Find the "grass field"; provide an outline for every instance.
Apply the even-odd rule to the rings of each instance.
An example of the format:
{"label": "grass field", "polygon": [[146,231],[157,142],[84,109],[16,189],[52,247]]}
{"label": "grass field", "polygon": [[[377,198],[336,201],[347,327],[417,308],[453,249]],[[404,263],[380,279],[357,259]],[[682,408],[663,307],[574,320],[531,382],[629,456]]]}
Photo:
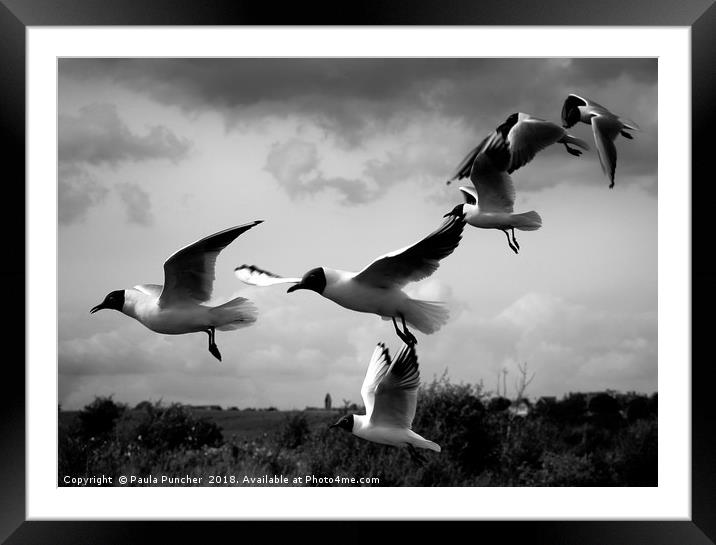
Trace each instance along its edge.
{"label": "grass field", "polygon": [[[205,418],[216,424],[220,429],[225,440],[234,442],[241,441],[254,441],[280,431],[287,421],[299,415],[303,415],[312,431],[333,417],[337,420],[341,413],[338,409],[328,410],[320,409],[283,411],[275,410],[220,410],[198,409],[190,408],[190,413],[197,418]],[[77,417],[80,411],[61,411],[59,415],[60,425],[69,426]]]}

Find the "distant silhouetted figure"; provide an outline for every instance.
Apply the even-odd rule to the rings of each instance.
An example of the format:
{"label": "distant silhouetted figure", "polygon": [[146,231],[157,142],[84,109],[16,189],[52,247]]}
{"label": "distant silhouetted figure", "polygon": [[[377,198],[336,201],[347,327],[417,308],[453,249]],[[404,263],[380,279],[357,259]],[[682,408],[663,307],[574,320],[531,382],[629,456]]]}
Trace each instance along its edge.
{"label": "distant silhouetted figure", "polygon": [[327,393],[325,397],[324,404],[326,410],[330,410],[332,407],[332,399],[330,395],[330,393]]}

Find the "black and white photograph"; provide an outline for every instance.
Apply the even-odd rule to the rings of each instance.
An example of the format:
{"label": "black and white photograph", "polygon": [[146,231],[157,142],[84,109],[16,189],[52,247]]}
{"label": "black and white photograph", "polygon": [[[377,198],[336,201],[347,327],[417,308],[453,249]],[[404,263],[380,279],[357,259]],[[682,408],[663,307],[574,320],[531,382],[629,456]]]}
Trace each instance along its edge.
{"label": "black and white photograph", "polygon": [[658,487],[658,479],[657,98],[659,82],[656,58],[93,58],[58,58],[58,363],[58,486]]}

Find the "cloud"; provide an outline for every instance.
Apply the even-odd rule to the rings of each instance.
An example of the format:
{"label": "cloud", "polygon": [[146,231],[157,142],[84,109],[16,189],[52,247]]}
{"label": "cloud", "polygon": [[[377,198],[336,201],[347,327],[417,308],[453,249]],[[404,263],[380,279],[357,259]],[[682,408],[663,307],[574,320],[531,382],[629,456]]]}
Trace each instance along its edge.
{"label": "cloud", "polygon": [[[218,334],[217,341],[224,358],[220,365],[208,354],[204,335],[161,336],[118,314],[102,317],[115,325],[112,330],[87,337],[59,341],[60,403],[75,408],[91,401],[94,395],[115,393],[118,400],[136,403],[149,397],[224,405],[298,407],[318,404],[327,390],[336,399],[344,398],[359,402],[359,391],[368,360],[377,341],[383,340],[394,353],[400,345],[389,323],[365,314],[350,312],[309,293],[294,302],[281,290],[249,290],[260,311],[258,322],[248,329]],[[481,317],[440,281],[432,279],[411,289],[413,296],[445,300],[451,309],[452,319],[437,335],[419,336],[418,353],[423,383],[447,369],[449,374],[474,383],[483,380],[487,388],[492,390],[496,372],[508,368],[508,395],[512,395],[518,364],[525,362],[536,377],[527,390],[527,396],[560,395],[569,391],[596,391],[608,388],[649,392],[657,389],[657,312],[631,313],[604,310],[598,311],[552,294],[535,292],[525,294],[492,317]]]}
{"label": "cloud", "polygon": [[[324,191],[336,193],[344,205],[374,202],[397,184],[418,181],[425,187],[448,176],[467,150],[513,112],[521,111],[558,122],[563,100],[572,91],[594,98],[619,114],[633,118],[645,129],[634,141],[618,141],[617,183],[651,179],[650,187],[656,187],[656,103],[657,59],[472,59],[61,59],[60,75],[79,81],[108,81],[188,112],[219,112],[226,126],[243,132],[266,126],[268,120],[288,120],[299,125],[313,127],[320,135],[321,145],[291,135],[270,149],[266,167],[292,197],[315,195]],[[343,153],[349,161],[361,163],[354,172],[332,171],[324,165],[329,154]],[[538,189],[559,183],[561,172],[532,170],[539,182],[526,187]],[[556,168],[567,168],[564,178],[585,180],[585,175],[574,175],[561,153]],[[591,142],[591,129],[583,124],[572,131]],[[445,194],[435,190],[427,198],[443,202]],[[597,157],[593,148],[589,161]]]}
{"label": "cloud", "polygon": [[95,179],[84,170],[76,165],[60,165],[58,171],[58,220],[60,224],[67,225],[85,220],[90,208],[104,201],[109,191],[105,187],[98,185]]}
{"label": "cloud", "polygon": [[117,184],[116,190],[125,207],[128,222],[143,226],[150,226],[153,222],[153,217],[151,209],[151,202],[148,193],[136,184],[130,183]]}
{"label": "cloud", "polygon": [[[353,145],[374,134],[377,128],[392,126],[418,112],[435,112],[464,121],[505,117],[517,109],[557,117],[566,94],[574,89],[607,88],[613,81],[625,78],[640,86],[655,86],[657,76],[656,59],[473,59],[60,59],[60,74],[78,80],[104,79],[149,95],[160,102],[179,106],[188,110],[219,110],[238,123],[249,117],[299,115],[308,117]],[[551,105],[549,110],[542,110],[544,104]]]}
{"label": "cloud", "polygon": [[[93,104],[80,108],[76,115],[62,114],[58,115],[58,157],[59,161],[58,212],[60,223],[66,225],[83,220],[89,209],[102,203],[110,189],[100,184],[98,175],[93,173],[106,166],[117,168],[120,164],[157,159],[165,159],[175,162],[185,157],[191,147],[190,141],[179,137],[165,127],[157,125],[149,127],[146,134],[142,136],[133,133],[119,116],[116,107],[110,104]],[[128,222],[143,225],[152,224],[150,195],[135,184],[125,184],[117,186],[117,191],[126,208]]]}
{"label": "cloud", "polygon": [[[109,330],[83,338],[61,339],[58,346],[60,381],[60,403],[67,407],[80,407],[92,400],[93,396],[114,393],[117,400],[136,403],[148,397],[228,405],[257,406],[279,405],[287,408],[318,404],[327,390],[336,398],[349,398],[357,401],[367,362],[381,332],[386,340],[393,340],[393,329],[376,317],[349,312],[310,294],[295,300],[283,290],[263,290],[249,289],[251,298],[259,309],[259,320],[249,328],[231,332],[217,332],[217,343],[224,359],[220,364],[208,353],[205,334],[163,336],[150,331],[131,319],[115,312],[93,315],[93,319],[105,321]],[[316,388],[322,390],[320,399],[312,397]]]}
{"label": "cloud", "polygon": [[[446,326],[445,333],[422,359],[437,358],[439,354],[451,353],[453,357],[444,364],[460,376],[472,376],[475,381],[483,379],[490,389],[496,373],[505,368],[514,373],[508,379],[508,393],[512,394],[512,380],[517,374],[517,365],[526,362],[536,376],[528,391],[529,396],[560,395],[569,391],[597,391],[609,388],[620,390],[630,389],[648,392],[657,390],[657,312],[632,313],[602,310],[598,311],[553,294],[532,292],[522,296],[492,318],[475,318],[474,311],[468,308],[456,315],[454,321]],[[461,343],[455,343],[455,338],[461,338]]]}
{"label": "cloud", "polygon": [[60,114],[58,118],[59,130],[59,143],[58,152],[60,162],[71,163],[84,163],[93,165],[106,164],[114,166],[121,162],[154,159],[168,159],[175,162],[186,156],[191,145],[188,140],[177,136],[165,127],[157,125],[149,127],[147,133],[142,136],[133,133],[120,118],[114,105],[110,104],[93,104],[80,108],[77,115]]}
{"label": "cloud", "polygon": [[342,202],[346,204],[366,203],[376,199],[380,193],[377,188],[362,180],[339,177],[327,177],[321,172],[317,144],[297,139],[292,139],[285,142],[276,142],[271,147],[266,160],[265,169],[272,174],[279,184],[293,197],[312,195],[325,190],[335,190],[342,198]]}

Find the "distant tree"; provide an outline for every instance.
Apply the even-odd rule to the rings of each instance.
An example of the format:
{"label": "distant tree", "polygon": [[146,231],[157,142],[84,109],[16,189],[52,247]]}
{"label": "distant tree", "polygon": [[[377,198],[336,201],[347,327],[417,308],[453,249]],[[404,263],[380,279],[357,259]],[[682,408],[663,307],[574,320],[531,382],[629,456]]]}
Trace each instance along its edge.
{"label": "distant tree", "polygon": [[615,397],[606,392],[597,394],[591,398],[588,405],[588,409],[591,416],[591,423],[599,428],[608,429],[613,429],[619,426],[623,421],[620,411],[619,403]]}
{"label": "distant tree", "polygon": [[535,371],[528,379],[528,365],[526,361],[522,366],[518,365],[519,377],[515,380],[516,400],[518,401],[524,399],[524,393],[529,385],[535,377]]}
{"label": "distant tree", "polygon": [[600,393],[593,396],[590,400],[588,405],[588,409],[592,414],[602,415],[615,414],[619,412],[619,405],[617,400],[607,393]]}
{"label": "distant tree", "polygon": [[154,405],[149,401],[140,401],[135,407],[134,410],[148,410]]}
{"label": "distant tree", "polygon": [[507,410],[511,406],[511,402],[507,397],[498,396],[490,399],[487,409],[491,412],[501,412]]}
{"label": "distant tree", "polygon": [[554,416],[555,408],[557,402],[555,398],[551,397],[540,397],[534,407],[535,412],[537,415],[549,417]]}
{"label": "distant tree", "polygon": [[553,414],[554,418],[572,423],[576,423],[584,418],[587,408],[586,394],[580,393],[570,393],[555,404]]}
{"label": "distant tree", "polygon": [[633,422],[640,419],[645,419],[650,417],[650,400],[645,396],[636,396],[627,403],[626,410],[626,417],[629,422]]}

